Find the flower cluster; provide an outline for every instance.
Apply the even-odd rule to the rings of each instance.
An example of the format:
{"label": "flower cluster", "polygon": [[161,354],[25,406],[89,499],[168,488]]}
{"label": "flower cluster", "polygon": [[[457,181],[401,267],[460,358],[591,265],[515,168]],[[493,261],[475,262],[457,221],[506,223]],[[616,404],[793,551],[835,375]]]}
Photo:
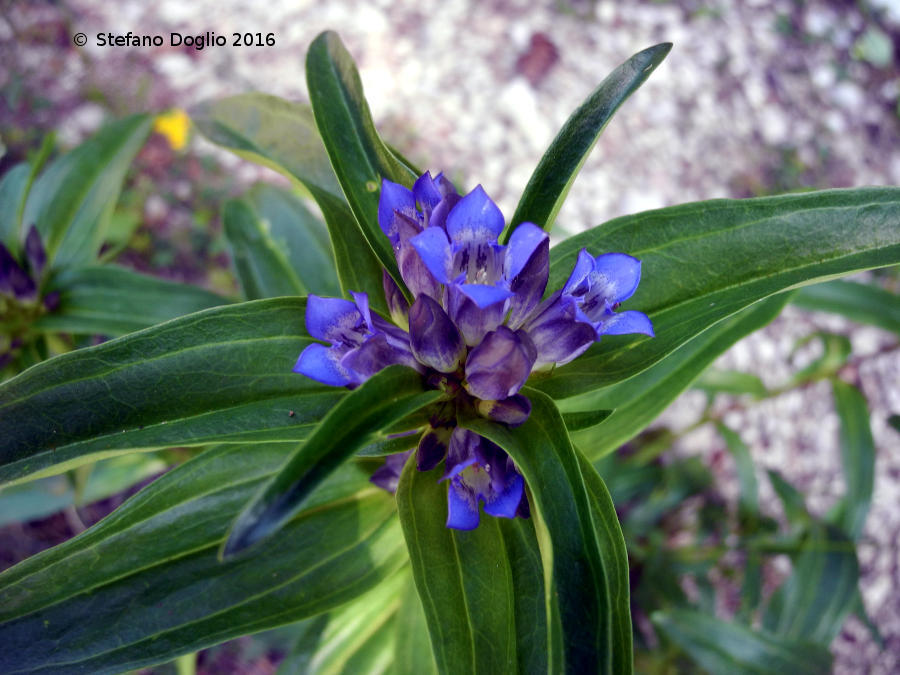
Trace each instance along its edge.
{"label": "flower cluster", "polygon": [[[437,407],[415,450],[418,470],[429,471],[445,461],[443,479],[449,482],[447,527],[470,530],[478,525],[480,503],[487,514],[508,518],[528,515],[523,479],[509,455],[491,441],[456,424],[459,414],[476,414],[514,427],[526,421],[532,409],[529,400],[519,392],[534,369],[570,362],[605,334],[653,333],[649,318],[637,311],[616,312],[618,305],[633,294],[640,280],[640,262],[621,252],[594,257],[582,249],[567,284],[544,298],[549,274],[549,235],[532,223],[521,223],[513,232],[507,246],[497,243],[505,224],[502,214],[480,186],[462,197],[446,178],[425,173],[411,189],[383,180],[378,216],[380,226],[392,244],[401,277],[412,298],[412,304],[386,271],[382,281],[393,324],[372,312],[365,293],[352,293],[353,301],[309,296],[306,321],[309,334],[331,345],[312,344],[301,353],[294,370],[328,385],[354,387],[390,364],[403,364],[416,369],[434,386],[447,392],[447,400]],[[393,490],[407,454],[391,457],[373,477],[373,482]]]}

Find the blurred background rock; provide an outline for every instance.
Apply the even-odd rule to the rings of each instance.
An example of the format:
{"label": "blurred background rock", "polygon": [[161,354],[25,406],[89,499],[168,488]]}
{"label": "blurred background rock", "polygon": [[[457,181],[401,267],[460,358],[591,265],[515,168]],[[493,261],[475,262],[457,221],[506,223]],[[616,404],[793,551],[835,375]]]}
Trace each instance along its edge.
{"label": "blurred background rock", "polygon": [[[72,147],[110,117],[146,110],[186,109],[205,99],[254,90],[306,101],[303,59],[308,43],[324,28],[336,29],[357,61],[373,115],[383,135],[420,166],[447,172],[464,190],[481,183],[509,217],[537,161],[565,119],[610,70],[633,53],[656,42],[672,41],[676,47],[656,73],[618,112],[585,165],[557,221],[558,234],[574,233],[622,214],[699,199],[763,195],[801,189],[900,183],[900,0],[815,1],[757,0],[604,2],[600,0],[420,0],[416,2],[271,0],[265,3],[179,0],[97,2],[89,0],[0,2],[0,173],[32,152],[46,134],[56,132],[60,148]],[[896,335],[790,307],[772,326],[740,343],[716,365],[756,373],[772,387],[817,355],[811,347],[789,360],[796,341],[819,329],[849,335],[853,348],[852,367],[842,372],[868,399],[878,455],[873,508],[859,549],[866,606],[887,641],[880,652],[859,622],[851,618],[835,646],[837,672],[896,672],[900,664],[900,438],[885,420],[900,409],[900,365]],[[172,134],[155,134],[140,155],[123,196],[122,217],[137,219],[139,227],[119,261],[144,270],[226,291],[234,289],[218,221],[223,200],[259,178],[281,182],[281,178],[222,154],[192,134],[183,148]],[[828,385],[823,382],[752,406],[725,399],[726,421],[740,432],[760,467],[776,467],[807,493],[811,510],[823,514],[841,491],[837,427]],[[675,454],[702,454],[719,478],[724,495],[736,495],[733,468],[720,440],[708,426],[679,436]],[[703,393],[687,393],[659,422],[677,431],[690,428],[704,406]],[[163,47],[99,47],[97,33],[162,35]],[[5,565],[34,550],[35,524],[0,534],[0,548],[23,546]],[[169,46],[169,33],[224,35],[228,46]],[[232,47],[234,31],[274,35],[274,47]],[[63,519],[48,523],[49,544],[71,534]],[[254,652],[248,664],[264,673],[275,660]],[[880,277],[886,287],[899,290],[895,272]],[[89,36],[85,47],[72,44],[78,31]]]}

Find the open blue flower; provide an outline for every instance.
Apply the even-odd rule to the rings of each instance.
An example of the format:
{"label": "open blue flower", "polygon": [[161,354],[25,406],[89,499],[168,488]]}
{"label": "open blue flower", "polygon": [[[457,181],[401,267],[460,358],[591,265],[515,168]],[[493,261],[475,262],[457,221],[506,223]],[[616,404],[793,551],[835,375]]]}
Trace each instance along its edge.
{"label": "open blue flower", "polygon": [[[651,321],[639,311],[617,312],[618,306],[635,292],[640,279],[640,262],[626,254],[614,253],[593,257],[583,249],[565,286],[544,298],[549,276],[549,235],[532,223],[520,223],[505,246],[497,241],[505,223],[501,212],[480,186],[461,197],[446,178],[425,173],[411,189],[383,180],[378,216],[379,225],[392,244],[402,280],[414,300],[411,305],[393,278],[384,272],[384,292],[394,325],[370,311],[366,294],[352,293],[354,301],[309,297],[306,325],[311,336],[330,343],[307,346],[294,369],[329,385],[355,386],[385,366],[398,362],[417,368],[432,384],[446,392],[445,400],[436,406],[420,435],[416,453],[417,469],[427,472],[444,462],[443,480],[448,482],[448,528],[471,529],[479,524],[481,507],[489,515],[508,518],[529,514],[523,478],[508,455],[491,441],[457,425],[458,413],[477,414],[499,423],[517,427],[527,421],[532,405],[520,391],[536,367],[570,362],[606,334],[641,333],[653,336]],[[371,480],[393,490],[408,453],[391,457]]]}

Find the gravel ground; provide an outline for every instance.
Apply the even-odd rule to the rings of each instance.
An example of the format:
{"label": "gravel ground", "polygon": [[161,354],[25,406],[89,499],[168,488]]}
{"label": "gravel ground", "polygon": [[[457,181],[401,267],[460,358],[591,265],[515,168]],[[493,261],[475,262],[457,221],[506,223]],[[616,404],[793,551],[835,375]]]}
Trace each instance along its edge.
{"label": "gravel ground", "polygon": [[[509,216],[537,160],[567,116],[612,68],[636,51],[662,40],[676,43],[671,55],[614,118],[575,184],[557,222],[560,233],[575,232],[618,215],[697,199],[764,194],[797,188],[900,184],[900,76],[900,3],[894,0],[864,3],[755,0],[742,2],[529,2],[522,0],[388,2],[272,0],[266,3],[166,0],[162,2],[69,0],[58,5],[5,6],[0,28],[0,62],[16,64],[0,81],[8,91],[20,78],[53,104],[27,110],[36,125],[61,126],[62,139],[73,143],[98,125],[107,107],[116,112],[190,105],[208,98],[257,89],[291,99],[306,99],[302,59],[309,42],[323,29],[336,28],[358,64],[374,116],[383,134],[420,165],[447,172],[464,188],[480,182]],[[887,649],[880,653],[860,624],[852,619],[834,646],[837,673],[888,673],[900,670],[900,460],[897,435],[885,424],[888,413],[900,411],[900,366],[895,337],[872,328],[857,328],[838,318],[789,310],[767,329],[741,342],[716,365],[758,373],[768,385],[778,385],[789,376],[788,357],[797,339],[820,329],[850,334],[857,368],[848,373],[869,399],[878,460],[874,505],[860,550],[866,607],[887,639]],[[725,421],[742,433],[760,467],[777,467],[807,493],[811,509],[822,514],[841,492],[836,420],[827,383],[730,412]],[[96,33],[141,34],[230,35],[234,30],[274,34],[276,46],[136,49],[96,46]],[[705,428],[679,440],[678,452],[722,454],[722,442]],[[695,392],[681,398],[662,420],[677,428],[698,416],[704,400]],[[728,462],[717,462],[724,490],[735,489]],[[88,45],[76,51],[70,39],[78,31],[88,34]],[[106,105],[90,102],[83,92],[93,87]]]}

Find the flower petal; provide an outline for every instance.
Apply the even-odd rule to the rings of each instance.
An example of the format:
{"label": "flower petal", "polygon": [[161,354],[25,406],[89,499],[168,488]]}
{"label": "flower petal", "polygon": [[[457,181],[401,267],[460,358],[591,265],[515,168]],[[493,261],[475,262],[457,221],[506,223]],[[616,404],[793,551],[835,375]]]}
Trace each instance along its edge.
{"label": "flower petal", "polygon": [[418,361],[440,372],[451,373],[458,368],[465,353],[465,345],[457,328],[440,305],[427,295],[421,294],[410,308],[409,316],[410,330],[410,343],[413,353]]}
{"label": "flower petal", "polygon": [[469,492],[463,484],[457,479],[450,482],[448,488],[448,516],[446,524],[448,528],[463,530],[471,530],[477,528],[480,519],[478,498]]}
{"label": "flower petal", "polygon": [[317,343],[314,343],[306,347],[299,357],[292,371],[298,373],[327,385],[334,386],[345,386],[356,383],[356,379],[339,362],[337,350],[333,348],[329,348]]}
{"label": "flower petal", "polygon": [[461,285],[451,285],[446,288],[449,314],[462,335],[466,344],[470,346],[479,345],[486,334],[496,329],[503,321],[506,306],[501,302],[482,309],[462,292]]}
{"label": "flower petal", "polygon": [[363,317],[356,305],[352,302],[341,298],[324,298],[310,293],[307,300],[306,315],[306,325],[308,333],[314,338],[336,342],[341,342],[347,337],[351,337],[357,334]]}
{"label": "flower petal", "polygon": [[502,213],[479,185],[457,203],[447,217],[446,224],[447,231],[454,243],[473,242],[495,242],[502,231],[505,223]]}
{"label": "flower petal", "polygon": [[[549,238],[546,233],[530,223],[524,223],[514,231],[507,254],[507,267],[506,274],[513,296],[509,303],[510,313],[507,324],[514,329],[520,327],[527,317],[539,303],[547,285],[549,274]],[[517,238],[518,233],[524,230],[523,234]]]}
{"label": "flower petal", "polygon": [[593,324],[578,320],[579,315],[576,300],[557,291],[540,305],[536,311],[529,317],[524,329],[533,342],[537,352],[535,367],[551,363],[564,364],[575,358],[585,351],[596,339],[596,333]]}
{"label": "flower petal", "polygon": [[595,262],[593,257],[588,253],[586,249],[581,249],[577,257],[576,263],[570,276],[562,290],[563,294],[578,296],[582,295],[589,290],[589,284],[588,277],[593,270]]}
{"label": "flower petal", "polygon": [[510,280],[519,275],[542,243],[549,242],[549,235],[533,223],[523,222],[512,233],[507,249],[505,264],[505,277]]}
{"label": "flower petal", "polygon": [[433,209],[442,200],[442,195],[430,172],[426,172],[416,180],[412,191],[416,202],[419,207],[426,215],[430,215]]}
{"label": "flower petal", "polygon": [[46,263],[46,253],[42,241],[41,236],[36,227],[32,224],[29,228],[24,245],[26,258],[28,262],[31,275],[34,279],[39,279]]}
{"label": "flower petal", "polygon": [[445,466],[445,471],[441,481],[453,478],[477,461],[476,452],[482,440],[481,436],[461,427],[455,427],[451,433]]}
{"label": "flower petal", "polygon": [[621,253],[609,253],[596,257],[595,262],[595,273],[602,275],[606,282],[605,296],[611,299],[612,304],[622,302],[633,295],[639,284],[641,275],[641,261],[631,256]]}
{"label": "flower petal", "polygon": [[639,333],[654,337],[654,333],[652,323],[648,317],[643,313],[635,310],[630,310],[616,313],[610,313],[609,317],[604,319],[597,328],[598,340],[600,335],[615,335]]}
{"label": "flower petal", "polygon": [[394,213],[398,212],[413,218],[417,218],[413,192],[404,186],[384,179],[382,185],[378,209],[378,219],[380,227],[394,245],[398,240],[397,226],[394,220]]}
{"label": "flower petal", "polygon": [[513,471],[507,474],[505,486],[498,492],[493,492],[489,495],[483,495],[485,499],[484,509],[485,513],[497,517],[511,518],[515,517],[524,492],[524,480],[522,476]]}
{"label": "flower petal", "polygon": [[429,471],[433,469],[443,460],[447,453],[451,436],[451,429],[443,427],[437,429],[429,428],[421,438],[418,445],[416,461],[418,471]]}
{"label": "flower petal", "polygon": [[451,246],[446,233],[440,227],[427,227],[423,232],[413,237],[410,241],[424,264],[436,281],[445,284],[450,283],[450,279],[452,260]]}
{"label": "flower petal", "polygon": [[458,286],[460,291],[474,302],[478,308],[483,309],[487,308],[512,296],[512,292],[502,287],[479,284],[461,284]]}
{"label": "flower petal", "polygon": [[383,269],[383,287],[388,308],[392,319],[396,325],[404,329],[408,328],[408,318],[409,304],[406,298],[397,284],[387,271]]}
{"label": "flower petal", "polygon": [[403,468],[412,451],[412,450],[387,456],[383,465],[376,470],[371,476],[369,480],[374,484],[392,493],[396,492],[400,476]]}
{"label": "flower petal", "polygon": [[516,333],[502,325],[494,331],[485,336],[484,340],[470,352],[466,362],[466,389],[471,395],[481,399],[494,400],[504,399],[517,393],[529,376],[537,354],[535,347],[527,335]]}

